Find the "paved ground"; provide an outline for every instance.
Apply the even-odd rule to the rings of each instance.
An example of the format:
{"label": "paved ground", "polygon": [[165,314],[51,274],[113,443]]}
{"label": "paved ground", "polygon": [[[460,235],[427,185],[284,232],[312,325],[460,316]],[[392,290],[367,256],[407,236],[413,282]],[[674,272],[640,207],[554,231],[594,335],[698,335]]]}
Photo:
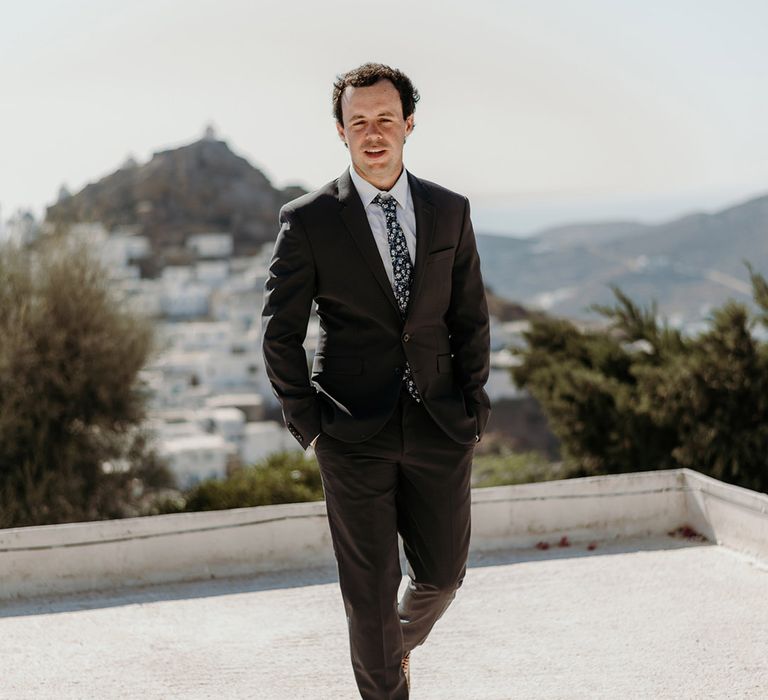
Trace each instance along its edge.
{"label": "paved ground", "polygon": [[[547,698],[762,698],[768,698],[768,568],[722,547],[660,538],[603,542],[591,553],[582,547],[506,551],[476,558],[454,605],[436,627],[428,644],[413,653],[413,698],[420,700],[499,700]],[[54,598],[0,607],[0,698],[188,699],[340,700],[357,698],[347,658],[345,622],[333,570],[313,570],[300,573],[152,587],[108,594]]]}

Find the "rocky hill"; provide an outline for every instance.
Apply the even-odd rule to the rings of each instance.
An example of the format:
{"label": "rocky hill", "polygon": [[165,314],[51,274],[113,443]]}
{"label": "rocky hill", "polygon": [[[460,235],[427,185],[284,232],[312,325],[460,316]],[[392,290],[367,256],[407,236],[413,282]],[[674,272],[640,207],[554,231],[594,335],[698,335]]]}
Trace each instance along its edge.
{"label": "rocky hill", "polygon": [[160,256],[181,246],[189,235],[203,232],[220,231],[233,233],[236,254],[245,254],[255,251],[261,243],[275,239],[277,231],[277,215],[281,205],[305,192],[300,187],[293,187],[281,190],[274,187],[265,176],[245,159],[233,153],[225,142],[216,139],[209,133],[205,138],[185,146],[155,153],[148,163],[140,165],[130,161],[115,172],[87,186],[76,194],[63,198],[47,210],[47,221],[54,223],[101,221],[109,229],[121,226],[137,227],[138,232],[149,237],[155,254]]}

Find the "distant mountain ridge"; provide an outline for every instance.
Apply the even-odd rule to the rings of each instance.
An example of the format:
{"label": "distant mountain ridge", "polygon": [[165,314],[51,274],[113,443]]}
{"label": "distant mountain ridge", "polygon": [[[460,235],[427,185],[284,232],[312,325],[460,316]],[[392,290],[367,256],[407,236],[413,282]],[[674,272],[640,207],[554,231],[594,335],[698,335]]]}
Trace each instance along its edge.
{"label": "distant mountain ridge", "polygon": [[628,221],[599,221],[564,225],[545,229],[535,234],[538,240],[551,247],[572,247],[586,243],[592,244],[629,237],[645,232],[649,226],[640,222]]}
{"label": "distant mountain ridge", "polygon": [[711,307],[719,305],[729,297],[744,301],[751,301],[749,278],[744,261],[749,260],[758,272],[768,274],[768,194],[746,201],[711,214],[697,213],[655,225],[632,222],[609,222],[578,224],[550,229],[530,238],[524,239],[478,234],[478,241],[485,280],[498,293],[526,305],[546,309],[553,313],[580,318],[595,318],[588,308],[593,303],[612,303],[614,298],[608,286],[617,285],[639,303],[648,304],[654,299],[658,301],[660,312],[675,323],[695,322],[705,318]]}
{"label": "distant mountain ridge", "polygon": [[245,159],[233,153],[225,142],[209,136],[182,147],[156,152],[148,163],[141,165],[130,162],[113,173],[87,186],[78,193],[62,199],[47,209],[46,221],[63,224],[77,222],[100,221],[109,229],[121,226],[133,226],[150,238],[155,254],[182,245],[189,235],[202,232],[221,231],[233,233],[236,253],[241,254],[255,251],[262,243],[276,238],[278,212],[282,204],[304,193],[301,187],[275,188],[263,174]]}

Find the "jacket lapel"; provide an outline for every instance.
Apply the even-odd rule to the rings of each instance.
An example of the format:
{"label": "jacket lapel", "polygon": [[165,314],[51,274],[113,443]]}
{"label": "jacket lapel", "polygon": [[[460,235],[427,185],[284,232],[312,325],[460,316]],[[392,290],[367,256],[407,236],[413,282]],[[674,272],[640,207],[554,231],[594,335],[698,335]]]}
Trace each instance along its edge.
{"label": "jacket lapel", "polygon": [[[340,216],[345,225],[350,236],[359,250],[380,287],[399,316],[399,308],[368,222],[367,216],[347,169],[338,179],[338,195],[341,206]],[[430,199],[428,191],[418,178],[408,173],[410,192],[413,201],[416,223],[416,256],[411,287],[411,303],[409,303],[407,317],[419,292],[425,272],[427,255],[432,245],[435,222],[435,208]]]}
{"label": "jacket lapel", "polygon": [[340,215],[352,239],[364,258],[373,275],[399,316],[399,309],[371,230],[361,201],[347,169],[339,178],[338,182],[339,200],[342,206]]}
{"label": "jacket lapel", "polygon": [[414,304],[415,300],[419,298],[420,290],[426,269],[426,260],[431,249],[434,234],[435,222],[435,208],[423,183],[409,172],[408,177],[410,191],[414,206],[417,238],[415,263],[411,288],[410,302],[408,307],[407,318]]}

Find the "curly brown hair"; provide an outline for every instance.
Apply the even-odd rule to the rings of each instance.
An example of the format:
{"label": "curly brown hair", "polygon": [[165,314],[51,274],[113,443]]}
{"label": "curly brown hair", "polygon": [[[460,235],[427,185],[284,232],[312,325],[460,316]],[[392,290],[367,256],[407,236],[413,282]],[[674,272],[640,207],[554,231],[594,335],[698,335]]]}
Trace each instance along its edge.
{"label": "curly brown hair", "polygon": [[407,119],[415,110],[416,103],[420,99],[420,95],[408,77],[400,71],[383,64],[368,62],[337,77],[333,87],[333,113],[336,120],[339,124],[343,124],[341,104],[342,96],[347,86],[358,87],[367,87],[385,79],[390,81],[398,91],[401,99],[403,118]]}

